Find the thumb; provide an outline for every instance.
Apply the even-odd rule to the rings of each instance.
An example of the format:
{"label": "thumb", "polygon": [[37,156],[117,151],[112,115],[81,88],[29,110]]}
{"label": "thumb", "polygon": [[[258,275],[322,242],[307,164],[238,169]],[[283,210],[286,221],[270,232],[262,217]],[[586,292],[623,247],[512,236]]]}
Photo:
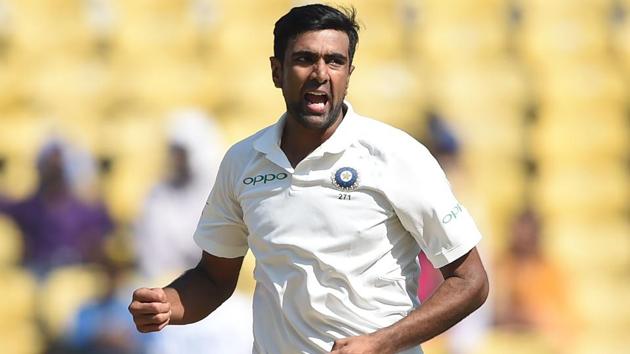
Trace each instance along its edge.
{"label": "thumb", "polygon": [[134,291],[133,295],[133,299],[140,302],[159,302],[163,303],[166,302],[166,295],[163,289],[159,288],[141,288]]}
{"label": "thumb", "polygon": [[346,341],[343,339],[338,339],[337,341],[336,339],[331,350],[331,352],[335,351],[340,349],[346,345]]}

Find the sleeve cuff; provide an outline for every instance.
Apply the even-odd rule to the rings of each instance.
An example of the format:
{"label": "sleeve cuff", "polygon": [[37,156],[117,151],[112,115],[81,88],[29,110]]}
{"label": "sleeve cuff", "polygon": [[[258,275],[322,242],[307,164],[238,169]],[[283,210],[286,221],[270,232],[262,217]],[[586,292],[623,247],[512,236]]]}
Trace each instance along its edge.
{"label": "sleeve cuff", "polygon": [[196,244],[205,251],[215,256],[225,258],[235,258],[242,257],[246,255],[248,250],[248,246],[230,246],[218,243],[211,240],[207,238],[202,238],[196,234],[193,237]]}
{"label": "sleeve cuff", "polygon": [[474,237],[470,238],[470,241],[459,245],[449,250],[436,254],[431,255],[427,254],[427,257],[430,261],[433,266],[437,269],[445,266],[460,258],[461,257],[477,246],[481,239],[481,235],[479,233]]}

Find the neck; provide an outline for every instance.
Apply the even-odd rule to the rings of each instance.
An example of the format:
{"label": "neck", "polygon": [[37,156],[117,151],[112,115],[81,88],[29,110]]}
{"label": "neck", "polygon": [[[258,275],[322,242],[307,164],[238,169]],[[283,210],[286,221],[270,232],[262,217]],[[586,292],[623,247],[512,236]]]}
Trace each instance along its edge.
{"label": "neck", "polygon": [[39,189],[41,194],[46,200],[53,201],[59,199],[68,195],[68,189],[65,184],[61,183],[47,183],[41,185]]}
{"label": "neck", "polygon": [[287,116],[286,122],[283,130],[280,147],[287,157],[292,166],[294,167],[327,140],[331,137],[343,120],[343,112],[340,112],[340,117],[330,126],[323,130],[313,129],[305,127],[299,123],[294,118]]}

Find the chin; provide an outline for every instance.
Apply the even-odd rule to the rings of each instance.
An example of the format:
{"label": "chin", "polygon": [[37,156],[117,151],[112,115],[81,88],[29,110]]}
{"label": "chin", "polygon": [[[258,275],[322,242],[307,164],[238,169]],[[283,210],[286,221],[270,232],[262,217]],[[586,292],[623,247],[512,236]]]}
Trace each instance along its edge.
{"label": "chin", "polygon": [[305,128],[321,130],[327,129],[329,127],[333,124],[335,120],[329,112],[324,113],[326,114],[321,115],[317,115],[305,113],[298,115],[297,118],[301,125],[303,125]]}

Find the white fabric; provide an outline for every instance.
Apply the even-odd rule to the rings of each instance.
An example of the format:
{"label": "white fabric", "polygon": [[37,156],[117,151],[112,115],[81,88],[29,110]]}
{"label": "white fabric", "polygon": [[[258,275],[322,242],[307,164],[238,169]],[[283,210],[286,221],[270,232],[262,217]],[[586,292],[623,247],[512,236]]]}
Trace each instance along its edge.
{"label": "white fabric", "polygon": [[[222,257],[244,256],[249,247],[256,258],[255,277],[257,284],[254,296],[254,353],[306,353],[329,352],[335,339],[372,332],[399,321],[417,306],[418,252],[422,247],[435,267],[441,267],[459,258],[475,246],[481,237],[469,214],[456,200],[439,165],[422,145],[402,131],[356,114],[348,104],[348,112],[334,134],[293,169],[279,146],[285,116],[276,124],[236,144],[227,152],[194,237],[197,244],[209,253]],[[353,167],[359,174],[358,188],[350,192],[339,191],[332,183],[331,176],[342,167]],[[418,347],[404,353],[422,353]]]}

